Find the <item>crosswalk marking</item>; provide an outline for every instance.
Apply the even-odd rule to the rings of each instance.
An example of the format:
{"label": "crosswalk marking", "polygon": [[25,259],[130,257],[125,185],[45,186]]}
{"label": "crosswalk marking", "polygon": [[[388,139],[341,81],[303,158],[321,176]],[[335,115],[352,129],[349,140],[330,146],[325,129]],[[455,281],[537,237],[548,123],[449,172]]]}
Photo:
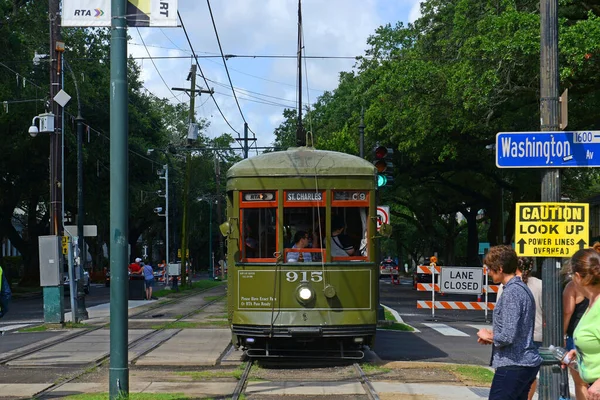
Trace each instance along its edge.
{"label": "crosswalk marking", "polygon": [[471,336],[459,330],[449,326],[445,324],[433,323],[424,323],[422,324],[433,329],[445,336],[466,337]]}
{"label": "crosswalk marking", "polygon": [[16,325],[1,326],[0,328],[0,332],[6,332],[19,329],[25,327],[29,326],[29,324],[14,324]]}
{"label": "crosswalk marking", "polygon": [[473,328],[477,330],[478,331],[481,329],[487,329],[492,330],[492,326],[491,324],[477,325],[470,324],[466,326],[468,326]]}

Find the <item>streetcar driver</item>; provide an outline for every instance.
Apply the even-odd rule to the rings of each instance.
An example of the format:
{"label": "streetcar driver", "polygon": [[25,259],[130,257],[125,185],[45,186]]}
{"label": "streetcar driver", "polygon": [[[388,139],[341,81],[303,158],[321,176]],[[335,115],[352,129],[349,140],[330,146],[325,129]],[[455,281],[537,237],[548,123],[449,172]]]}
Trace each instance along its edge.
{"label": "streetcar driver", "polygon": [[354,247],[351,245],[343,233],[345,226],[343,219],[339,216],[332,217],[331,226],[332,231],[330,244],[331,252],[331,257],[345,257],[352,256],[355,251]]}
{"label": "streetcar driver", "polygon": [[[300,230],[295,233],[294,238],[294,245],[291,247],[294,249],[299,249],[308,248],[309,240],[309,234],[304,231]],[[287,253],[286,262],[312,262],[312,257],[311,253],[307,252],[296,252],[292,251]]]}

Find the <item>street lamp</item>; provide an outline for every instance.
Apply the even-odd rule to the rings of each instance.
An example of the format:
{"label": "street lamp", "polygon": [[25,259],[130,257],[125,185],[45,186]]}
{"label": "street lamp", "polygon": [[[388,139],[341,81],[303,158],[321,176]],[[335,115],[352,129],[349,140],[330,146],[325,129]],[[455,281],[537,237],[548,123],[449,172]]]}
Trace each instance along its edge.
{"label": "street lamp", "polygon": [[162,191],[158,191],[158,197],[165,197],[165,214],[158,213],[159,216],[165,216],[165,231],[166,229],[165,238],[165,260],[168,267],[169,261],[169,187],[168,168],[168,164],[164,164],[162,172],[160,169],[157,173],[159,175],[159,179],[165,179],[165,195],[161,195]]}

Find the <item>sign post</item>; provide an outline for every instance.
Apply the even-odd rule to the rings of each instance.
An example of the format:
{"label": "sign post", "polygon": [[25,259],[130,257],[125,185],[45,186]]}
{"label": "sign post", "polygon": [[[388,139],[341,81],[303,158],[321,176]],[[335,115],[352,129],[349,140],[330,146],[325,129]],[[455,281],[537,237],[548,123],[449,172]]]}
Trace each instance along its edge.
{"label": "sign post", "polygon": [[536,257],[571,257],[575,252],[588,246],[589,230],[589,204],[583,203],[516,203],[515,250],[519,256]]}

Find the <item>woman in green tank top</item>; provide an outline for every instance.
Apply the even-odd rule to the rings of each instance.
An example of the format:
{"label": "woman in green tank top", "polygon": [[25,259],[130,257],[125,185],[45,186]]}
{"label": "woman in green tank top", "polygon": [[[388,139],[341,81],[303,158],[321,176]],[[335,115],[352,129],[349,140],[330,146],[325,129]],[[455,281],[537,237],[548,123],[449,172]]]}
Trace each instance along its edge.
{"label": "woman in green tank top", "polygon": [[600,400],[600,300],[600,255],[600,243],[595,243],[593,248],[578,250],[571,259],[571,265],[574,282],[589,301],[589,307],[580,320],[573,334],[575,347],[569,354],[571,358],[577,355],[579,374],[584,381],[591,384],[588,390],[588,400]]}

